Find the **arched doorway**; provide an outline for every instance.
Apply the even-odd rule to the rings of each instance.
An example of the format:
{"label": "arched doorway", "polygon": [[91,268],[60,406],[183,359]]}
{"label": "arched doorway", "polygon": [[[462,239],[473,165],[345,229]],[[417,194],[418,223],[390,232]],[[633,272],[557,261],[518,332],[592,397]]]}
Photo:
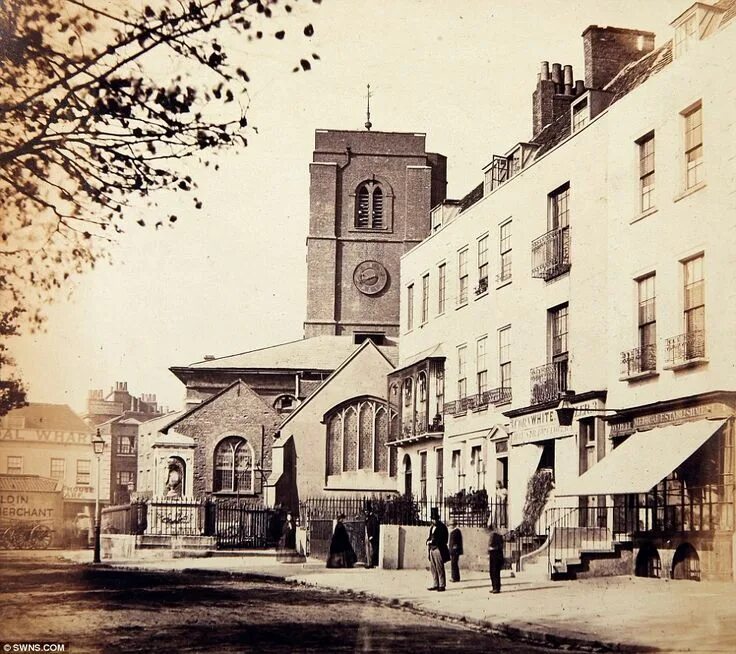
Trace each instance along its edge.
{"label": "arched doorway", "polygon": [[411,459],[409,454],[405,454],[403,460],[404,482],[404,495],[407,497],[411,497],[412,493],[412,472]]}
{"label": "arched doorway", "polygon": [[672,569],[672,579],[680,579],[701,581],[699,556],[693,546],[688,543],[682,543],[676,550],[673,558]]}
{"label": "arched doorway", "polygon": [[646,543],[640,549],[635,562],[635,575],[639,577],[646,577],[661,578],[661,560],[657,549],[652,543]]}

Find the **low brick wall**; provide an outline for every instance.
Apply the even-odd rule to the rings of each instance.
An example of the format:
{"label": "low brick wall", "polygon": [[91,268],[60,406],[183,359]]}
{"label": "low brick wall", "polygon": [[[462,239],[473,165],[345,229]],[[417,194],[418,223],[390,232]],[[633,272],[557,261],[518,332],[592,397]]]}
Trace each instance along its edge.
{"label": "low brick wall", "polygon": [[[384,569],[429,569],[426,541],[429,533],[429,527],[420,527],[389,525],[381,525],[381,537],[379,554],[381,565]],[[460,559],[460,568],[469,570],[488,571],[488,533],[485,529],[476,527],[462,528],[464,554]]]}

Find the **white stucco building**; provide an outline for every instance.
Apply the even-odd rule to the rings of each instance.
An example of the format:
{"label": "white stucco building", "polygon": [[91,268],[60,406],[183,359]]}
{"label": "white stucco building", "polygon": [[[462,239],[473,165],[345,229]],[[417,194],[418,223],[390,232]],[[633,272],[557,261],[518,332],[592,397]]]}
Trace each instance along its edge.
{"label": "white stucco building", "polygon": [[[729,219],[736,208],[736,89],[728,67],[736,54],[736,1],[723,0],[715,5],[696,4],[673,21],[672,30],[655,49],[654,34],[634,30],[591,26],[584,30],[585,80],[574,81],[572,67],[543,62],[533,99],[533,132],[529,141],[504,144],[484,170],[484,182],[459,201],[447,201],[432,211],[433,234],[402,258],[401,361],[389,378],[389,399],[400,415],[400,428],[393,436],[405,490],[419,496],[444,496],[461,489],[494,488],[498,480],[508,488],[509,528],[520,524],[528,480],[539,468],[551,469],[556,487],[547,507],[575,507],[557,515],[576,528],[597,528],[596,537],[639,574],[733,577],[733,420],[736,397],[736,350],[734,346],[736,235]],[[575,410],[569,427],[557,418],[561,397]],[[568,551],[557,559],[563,572]]]}

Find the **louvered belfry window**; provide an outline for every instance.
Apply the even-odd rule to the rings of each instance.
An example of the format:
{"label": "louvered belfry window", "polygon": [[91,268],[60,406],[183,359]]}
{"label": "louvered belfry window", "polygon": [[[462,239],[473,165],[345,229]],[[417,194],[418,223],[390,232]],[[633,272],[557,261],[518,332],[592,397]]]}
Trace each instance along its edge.
{"label": "louvered belfry window", "polygon": [[385,225],[384,216],[384,194],[380,184],[374,181],[369,181],[361,184],[356,195],[356,227],[360,229],[384,229]]}

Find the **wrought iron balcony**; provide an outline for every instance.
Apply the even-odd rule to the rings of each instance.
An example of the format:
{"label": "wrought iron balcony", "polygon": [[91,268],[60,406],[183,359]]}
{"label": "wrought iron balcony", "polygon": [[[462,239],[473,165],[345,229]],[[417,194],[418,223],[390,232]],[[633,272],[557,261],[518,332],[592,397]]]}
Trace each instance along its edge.
{"label": "wrought iron balcony", "polygon": [[569,386],[569,378],[568,361],[565,360],[546,364],[530,370],[531,394],[530,405],[538,404],[554,400],[559,398],[561,393],[565,392]]}
{"label": "wrought iron balcony", "polygon": [[621,376],[626,378],[643,374],[643,373],[656,371],[657,363],[656,344],[650,344],[645,346],[632,349],[621,353]]}
{"label": "wrought iron balcony", "polygon": [[532,277],[541,278],[547,281],[567,272],[571,268],[570,257],[570,227],[563,227],[554,229],[532,241]]}
{"label": "wrought iron balcony", "polygon": [[695,360],[705,358],[705,330],[695,330],[666,339],[665,343],[666,355],[665,365],[670,366],[676,366],[689,363]]}
{"label": "wrought iron balcony", "polygon": [[500,284],[507,281],[511,279],[512,275],[511,274],[511,266],[509,265],[507,266],[503,266],[500,272],[496,276],[496,282]]}
{"label": "wrought iron balcony", "polygon": [[476,296],[480,295],[484,293],[488,290],[488,277],[483,277],[479,279],[478,285],[475,289],[475,294]]}

